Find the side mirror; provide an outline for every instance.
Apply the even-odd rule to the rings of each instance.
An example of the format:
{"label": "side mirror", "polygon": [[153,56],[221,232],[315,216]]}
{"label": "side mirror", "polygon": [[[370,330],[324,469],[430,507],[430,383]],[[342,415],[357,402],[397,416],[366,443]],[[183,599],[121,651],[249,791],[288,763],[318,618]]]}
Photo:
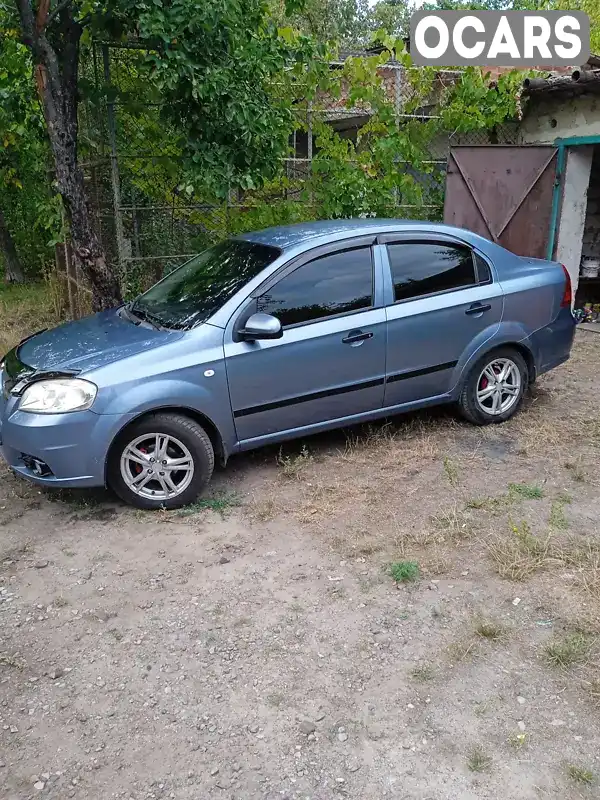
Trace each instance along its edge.
{"label": "side mirror", "polygon": [[255,313],[249,317],[243,329],[238,333],[243,340],[250,341],[272,339],[277,339],[283,337],[283,332],[280,320],[272,315],[264,313]]}

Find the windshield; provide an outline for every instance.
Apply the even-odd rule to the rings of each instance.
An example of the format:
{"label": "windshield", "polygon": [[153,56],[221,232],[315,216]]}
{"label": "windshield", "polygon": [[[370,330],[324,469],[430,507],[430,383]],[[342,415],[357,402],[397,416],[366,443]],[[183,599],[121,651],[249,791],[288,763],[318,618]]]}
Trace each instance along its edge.
{"label": "windshield", "polygon": [[131,307],[131,311],[155,321],[166,327],[177,328],[190,328],[208,319],[247,282],[258,274],[281,254],[277,248],[242,240],[230,239],[210,248],[181,266],[138,298]]}

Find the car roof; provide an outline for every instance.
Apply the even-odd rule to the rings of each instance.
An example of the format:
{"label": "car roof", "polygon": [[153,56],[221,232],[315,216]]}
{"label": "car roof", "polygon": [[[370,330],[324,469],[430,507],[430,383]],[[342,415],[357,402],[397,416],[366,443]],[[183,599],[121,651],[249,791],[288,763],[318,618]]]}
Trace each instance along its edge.
{"label": "car roof", "polygon": [[332,240],[343,239],[354,234],[360,235],[399,231],[410,229],[415,231],[444,233],[466,239],[473,242],[481,240],[480,236],[469,231],[439,223],[415,220],[397,219],[361,218],[357,219],[341,219],[310,222],[267,228],[263,230],[240,235],[236,238],[276,247],[283,251],[308,243],[313,244],[316,239]]}

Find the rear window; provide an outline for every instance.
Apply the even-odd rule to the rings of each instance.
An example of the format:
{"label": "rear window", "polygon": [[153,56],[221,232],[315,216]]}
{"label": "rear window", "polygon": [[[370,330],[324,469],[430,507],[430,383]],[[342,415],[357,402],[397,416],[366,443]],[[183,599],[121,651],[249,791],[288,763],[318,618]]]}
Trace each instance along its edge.
{"label": "rear window", "polygon": [[479,283],[489,283],[492,281],[491,272],[490,268],[488,264],[479,254],[475,253],[475,258],[477,269],[477,275]]}

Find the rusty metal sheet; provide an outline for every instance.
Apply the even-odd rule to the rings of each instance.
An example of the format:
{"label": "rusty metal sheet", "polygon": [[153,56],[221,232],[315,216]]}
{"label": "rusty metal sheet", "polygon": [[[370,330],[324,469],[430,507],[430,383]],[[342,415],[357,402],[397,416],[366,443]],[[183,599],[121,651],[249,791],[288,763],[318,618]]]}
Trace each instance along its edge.
{"label": "rusty metal sheet", "polygon": [[502,145],[484,146],[459,146],[451,149],[447,172],[444,218],[444,222],[471,230],[521,255],[544,258],[548,241],[556,165],[556,147],[542,145],[506,146]]}

